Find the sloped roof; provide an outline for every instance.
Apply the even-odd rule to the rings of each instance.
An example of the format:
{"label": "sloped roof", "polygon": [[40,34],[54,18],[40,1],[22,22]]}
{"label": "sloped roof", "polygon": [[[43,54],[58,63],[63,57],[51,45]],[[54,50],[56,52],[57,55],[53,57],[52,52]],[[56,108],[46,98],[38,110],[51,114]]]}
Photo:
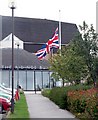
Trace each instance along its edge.
{"label": "sloped roof", "polygon": [[[48,69],[49,65],[48,61],[46,60],[43,61],[43,62],[39,60],[38,59],[35,55],[31,53],[26,51],[27,50],[19,49],[14,49],[14,65],[16,69],[17,67],[17,57],[18,59],[18,67],[21,68],[36,69]],[[11,67],[12,63],[12,49],[10,48],[2,48],[4,49],[0,49],[1,52],[2,50],[2,55],[1,60],[2,58],[2,64],[3,68],[5,68],[9,67],[7,68]]]}
{"label": "sloped roof", "polygon": [[[50,38],[51,38],[55,30],[58,26],[59,22],[57,21],[50,20],[44,19],[26,18],[18,17],[14,17],[14,34],[20,39],[25,42],[35,42],[32,44],[30,43],[30,44],[25,43],[24,45],[24,49],[30,52],[34,52],[33,53],[37,51],[37,50],[41,48],[42,44],[38,44],[41,43],[46,43],[49,39]],[[72,39],[77,32],[78,32],[78,28],[77,28],[76,24],[62,22],[61,25],[62,27],[61,28],[62,44],[68,44],[71,39],[72,41]],[[2,39],[9,35],[12,31],[12,18],[8,16],[2,16]]]}

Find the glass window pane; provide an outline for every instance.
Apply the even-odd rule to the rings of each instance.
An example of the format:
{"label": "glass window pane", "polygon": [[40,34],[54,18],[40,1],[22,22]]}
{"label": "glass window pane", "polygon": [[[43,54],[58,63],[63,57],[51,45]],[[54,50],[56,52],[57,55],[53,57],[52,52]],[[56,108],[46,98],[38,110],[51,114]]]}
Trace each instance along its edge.
{"label": "glass window pane", "polygon": [[20,70],[19,73],[19,83],[25,91],[26,89],[26,70]]}
{"label": "glass window pane", "polygon": [[10,80],[9,82],[10,77],[9,79],[10,74],[9,70],[2,70],[2,78],[1,83],[4,83],[8,88],[9,86]]}
{"label": "glass window pane", "polygon": [[41,71],[35,71],[35,78],[36,82],[35,80],[36,85],[36,89],[39,90],[42,88],[42,80],[40,79],[42,79],[41,75]]}
{"label": "glass window pane", "polygon": [[27,73],[27,90],[34,90],[34,71],[32,71],[28,70]]}
{"label": "glass window pane", "polygon": [[43,71],[43,82],[44,88],[49,88],[49,72]]}

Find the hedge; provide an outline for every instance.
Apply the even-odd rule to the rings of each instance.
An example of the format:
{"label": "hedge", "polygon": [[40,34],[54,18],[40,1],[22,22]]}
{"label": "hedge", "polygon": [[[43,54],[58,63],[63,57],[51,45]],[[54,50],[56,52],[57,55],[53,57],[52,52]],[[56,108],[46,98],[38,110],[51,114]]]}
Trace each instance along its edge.
{"label": "hedge", "polygon": [[51,101],[52,99],[53,103],[54,101],[56,105],[57,104],[60,108],[65,109],[66,108],[67,110],[67,91],[64,91],[66,90],[62,87],[63,88],[56,87],[58,88],[53,88],[50,92],[50,97],[49,97]]}

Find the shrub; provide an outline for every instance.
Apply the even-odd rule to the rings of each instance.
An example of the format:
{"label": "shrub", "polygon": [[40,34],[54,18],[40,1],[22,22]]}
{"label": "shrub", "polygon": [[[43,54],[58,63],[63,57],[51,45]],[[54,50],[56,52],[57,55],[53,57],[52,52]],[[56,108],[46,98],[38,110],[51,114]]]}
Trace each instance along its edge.
{"label": "shrub", "polygon": [[96,89],[92,88],[93,89],[85,90],[71,91],[68,92],[68,97],[67,102],[68,100],[68,106],[69,110],[70,110],[75,113],[77,113],[78,116],[78,112],[80,116],[82,113],[82,116],[84,112],[85,116],[85,117],[90,118],[94,118],[98,117],[97,115],[98,111],[97,104],[96,99],[97,101],[96,94]]}
{"label": "shrub", "polygon": [[97,99],[98,99],[96,95],[97,95],[96,91],[97,90],[93,88],[88,90],[87,89],[86,96],[86,105],[87,103],[86,107],[86,111],[87,115],[88,115],[92,118],[93,118],[97,117],[98,119],[98,105],[97,107],[98,103],[97,105]]}
{"label": "shrub", "polygon": [[68,99],[67,99],[69,111],[70,109],[71,111],[81,113],[85,111],[85,105],[86,107],[85,99],[83,98],[84,97],[80,95],[83,94],[82,91],[83,90],[79,91],[69,91],[68,94]]}
{"label": "shrub", "polygon": [[51,89],[43,89],[41,92],[42,95],[49,98],[50,97],[50,93]]}
{"label": "shrub", "polygon": [[62,87],[63,88],[56,87],[54,88],[50,91],[50,101],[51,99],[54,103],[55,101],[55,105],[56,103],[60,108],[65,109],[66,108],[67,110],[67,91],[64,91],[66,90]]}

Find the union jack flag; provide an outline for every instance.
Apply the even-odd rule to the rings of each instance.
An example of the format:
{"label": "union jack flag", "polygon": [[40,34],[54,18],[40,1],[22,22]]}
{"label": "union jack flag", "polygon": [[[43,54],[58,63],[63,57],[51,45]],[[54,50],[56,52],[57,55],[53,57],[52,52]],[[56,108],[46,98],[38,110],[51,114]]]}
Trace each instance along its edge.
{"label": "union jack flag", "polygon": [[39,58],[37,59],[42,60],[47,54],[47,45],[45,43],[40,50],[39,50],[34,54]]}
{"label": "union jack flag", "polygon": [[59,44],[58,39],[59,39],[58,34],[58,27],[55,31],[55,32],[52,38],[47,41],[49,42],[46,43],[48,47],[48,52],[50,52],[52,48],[59,48]]}
{"label": "union jack flag", "polygon": [[58,35],[58,27],[55,31],[55,32],[52,38],[48,40],[48,42],[47,43],[43,45],[41,49],[37,51],[38,52],[34,54],[39,58],[37,59],[42,60],[47,54],[48,53],[52,50],[51,49],[55,48],[59,48],[59,45],[58,38],[59,40]]}

